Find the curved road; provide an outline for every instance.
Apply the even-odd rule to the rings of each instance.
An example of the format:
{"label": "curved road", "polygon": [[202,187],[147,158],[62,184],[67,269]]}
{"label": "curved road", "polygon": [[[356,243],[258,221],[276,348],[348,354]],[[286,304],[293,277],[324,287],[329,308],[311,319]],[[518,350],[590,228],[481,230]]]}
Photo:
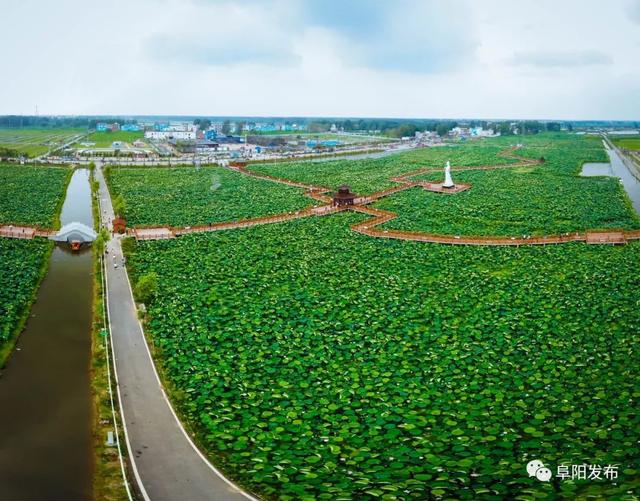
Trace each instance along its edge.
{"label": "curved road", "polygon": [[[166,500],[197,501],[209,500],[218,501],[256,499],[242,491],[228,480],[209,463],[188,436],[171,407],[157,374],[139,322],[127,274],[122,265],[122,252],[119,238],[114,238],[109,242],[106,260],[106,298],[113,348],[114,366],[118,388],[118,394],[130,460],[138,486],[145,500],[160,501]],[[110,197],[100,166],[96,170],[96,177],[100,184],[101,218],[109,226],[114,216]]]}

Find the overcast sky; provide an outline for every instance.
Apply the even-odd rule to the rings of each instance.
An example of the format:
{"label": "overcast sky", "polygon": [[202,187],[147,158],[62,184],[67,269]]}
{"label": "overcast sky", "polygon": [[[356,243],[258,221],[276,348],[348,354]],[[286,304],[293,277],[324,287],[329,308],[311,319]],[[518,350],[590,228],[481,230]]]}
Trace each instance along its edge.
{"label": "overcast sky", "polygon": [[164,114],[282,116],[470,117],[497,118],[640,119],[640,0],[136,0],[0,0],[1,26],[0,114],[34,114],[36,104],[40,114]]}

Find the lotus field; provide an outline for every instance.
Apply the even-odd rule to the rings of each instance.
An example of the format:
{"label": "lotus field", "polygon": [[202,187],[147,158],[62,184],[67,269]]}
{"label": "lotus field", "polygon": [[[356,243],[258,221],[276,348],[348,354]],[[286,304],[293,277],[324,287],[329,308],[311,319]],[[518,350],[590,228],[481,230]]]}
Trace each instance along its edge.
{"label": "lotus field", "polygon": [[[616,178],[580,178],[570,175],[549,173],[542,167],[527,167],[508,170],[454,172],[455,182],[472,184],[472,189],[455,195],[451,195],[428,192],[419,187],[407,190],[377,202],[373,207],[389,210],[398,214],[397,218],[382,226],[381,229],[420,231],[450,235],[502,235],[506,236],[545,235],[605,228],[617,228],[632,229],[640,228],[640,221],[630,209],[626,194]],[[442,174],[429,174],[417,178],[441,182]]]}
{"label": "lotus field", "polygon": [[46,258],[50,249],[51,243],[44,240],[35,240],[29,241],[0,238],[0,288],[0,368],[3,365],[9,350],[8,342],[12,340],[20,324],[21,319],[26,316],[38,285]]}
{"label": "lotus field", "polygon": [[[128,249],[128,267],[133,283],[149,273],[157,273],[158,289],[146,306],[145,327],[177,411],[195,433],[199,444],[230,477],[260,496],[285,500],[477,498],[621,498],[640,489],[639,342],[640,243],[618,247],[591,246],[580,243],[543,247],[461,247],[372,238],[352,231],[349,227],[368,216],[344,212],[283,223],[137,243]],[[543,164],[509,167],[517,158],[498,154],[513,145],[514,137],[413,151],[377,159],[315,163],[255,164],[248,169],[331,189],[346,182],[359,194],[371,193],[395,185],[389,178],[452,161],[454,181],[471,183],[472,189],[453,195],[430,193],[415,187],[379,200],[374,206],[398,212],[398,218],[387,223],[388,228],[466,235],[552,234],[598,228],[640,228],[625,193],[616,179],[578,177],[583,161],[607,161],[601,141],[567,135],[549,134],[516,139],[522,143],[513,153],[526,158],[546,158]],[[312,203],[297,189],[219,169],[116,169],[109,172],[112,191],[123,195],[132,224],[192,225],[296,210]],[[586,464],[615,465],[619,476],[615,481],[562,480],[554,475],[557,467]],[[536,458],[552,469],[554,476],[547,484],[527,475],[526,464]],[[506,169],[456,171],[454,167],[500,165]],[[442,172],[416,175],[416,179],[442,180]]]}
{"label": "lotus field", "polygon": [[448,159],[454,165],[475,165],[508,164],[515,160],[496,156],[508,146],[501,143],[472,143],[464,146],[449,146],[392,154],[385,157],[359,160],[344,160],[316,162],[302,162],[250,164],[248,168],[252,171],[334,189],[340,185],[347,184],[358,194],[366,194],[385,189],[397,184],[388,178],[428,166],[442,168]]}
{"label": "lotus field", "polygon": [[129,226],[171,225],[176,226],[197,225],[242,219],[299,210],[314,204],[313,200],[303,195],[304,190],[250,177],[220,167],[182,168],[110,168],[107,174],[112,196],[122,195],[125,201],[125,215]]}
{"label": "lotus field", "polygon": [[[134,283],[144,273],[157,272],[160,288],[148,306],[147,331],[178,410],[218,466],[243,485],[265,497],[283,499],[404,499],[451,498],[618,497],[640,488],[639,343],[640,244],[618,247],[577,245],[519,248],[456,247],[369,238],[348,229],[364,216],[348,212],[325,217],[162,241],[138,243],[128,257]],[[578,481],[555,479],[556,465],[586,464],[618,465],[618,480]],[[525,466],[534,458],[553,468],[554,478],[549,484],[528,477]]]}
{"label": "lotus field", "polygon": [[0,164],[0,224],[32,225],[47,228],[54,227],[64,198],[65,188],[72,174],[72,169],[60,167],[41,167],[7,164]]}

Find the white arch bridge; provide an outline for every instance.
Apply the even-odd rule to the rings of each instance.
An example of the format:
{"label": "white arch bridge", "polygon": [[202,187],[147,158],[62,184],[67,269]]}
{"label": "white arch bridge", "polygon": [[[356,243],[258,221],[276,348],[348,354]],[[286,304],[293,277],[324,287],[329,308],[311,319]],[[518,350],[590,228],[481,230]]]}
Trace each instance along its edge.
{"label": "white arch bridge", "polygon": [[79,248],[81,245],[92,242],[97,238],[97,234],[91,227],[79,222],[73,222],[63,226],[58,232],[50,236],[49,238],[57,242],[65,242],[75,249]]}

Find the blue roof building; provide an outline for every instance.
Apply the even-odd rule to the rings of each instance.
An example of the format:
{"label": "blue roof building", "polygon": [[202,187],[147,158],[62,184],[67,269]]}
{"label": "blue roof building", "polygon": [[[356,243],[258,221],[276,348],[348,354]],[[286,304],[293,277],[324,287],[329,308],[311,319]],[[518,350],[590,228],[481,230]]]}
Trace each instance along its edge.
{"label": "blue roof building", "polygon": [[307,147],[312,148],[317,147],[315,146],[333,147],[337,146],[341,144],[341,142],[337,140],[325,140],[321,141],[313,140],[308,140],[305,144]]}

